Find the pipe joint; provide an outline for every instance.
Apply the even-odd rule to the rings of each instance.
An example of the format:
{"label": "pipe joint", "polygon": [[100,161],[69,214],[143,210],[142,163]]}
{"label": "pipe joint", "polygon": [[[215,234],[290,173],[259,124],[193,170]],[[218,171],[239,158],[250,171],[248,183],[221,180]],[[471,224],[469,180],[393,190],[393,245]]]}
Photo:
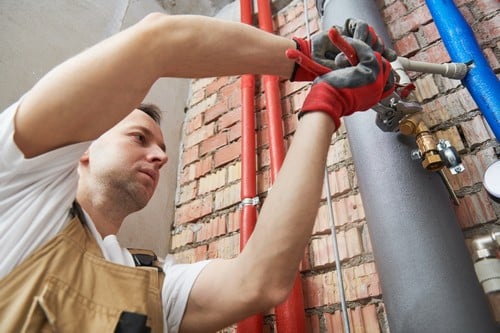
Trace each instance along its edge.
{"label": "pipe joint", "polygon": [[500,230],[496,230],[486,235],[475,238],[472,242],[471,245],[472,248],[474,261],[478,261],[485,258],[492,258],[496,257],[496,251],[500,249]]}

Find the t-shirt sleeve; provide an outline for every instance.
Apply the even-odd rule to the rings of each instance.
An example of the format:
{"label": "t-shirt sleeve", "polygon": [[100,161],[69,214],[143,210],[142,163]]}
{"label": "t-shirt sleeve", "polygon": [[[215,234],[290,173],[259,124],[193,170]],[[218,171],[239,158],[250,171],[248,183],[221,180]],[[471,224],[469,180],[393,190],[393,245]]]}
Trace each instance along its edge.
{"label": "t-shirt sleeve", "polygon": [[190,293],[196,279],[210,261],[208,260],[190,264],[175,264],[167,258],[165,265],[164,263],[165,278],[162,289],[162,298],[165,329],[164,332],[173,333],[177,333],[179,329],[187,304]]}
{"label": "t-shirt sleeve", "polygon": [[14,142],[14,119],[19,103],[18,101],[0,114],[0,245],[0,277],[4,276],[29,255],[58,233],[66,225],[69,215],[69,210],[75,197],[78,180],[77,167],[81,156],[89,146],[90,142],[80,143],[59,148],[33,158],[26,158]]}

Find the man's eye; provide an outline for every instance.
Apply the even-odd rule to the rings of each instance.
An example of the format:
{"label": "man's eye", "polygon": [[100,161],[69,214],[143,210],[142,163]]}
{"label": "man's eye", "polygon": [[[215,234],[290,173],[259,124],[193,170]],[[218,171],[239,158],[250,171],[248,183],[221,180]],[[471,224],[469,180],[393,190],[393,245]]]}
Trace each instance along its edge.
{"label": "man's eye", "polygon": [[135,137],[140,143],[145,143],[146,141],[146,139],[144,135],[140,134],[136,134]]}

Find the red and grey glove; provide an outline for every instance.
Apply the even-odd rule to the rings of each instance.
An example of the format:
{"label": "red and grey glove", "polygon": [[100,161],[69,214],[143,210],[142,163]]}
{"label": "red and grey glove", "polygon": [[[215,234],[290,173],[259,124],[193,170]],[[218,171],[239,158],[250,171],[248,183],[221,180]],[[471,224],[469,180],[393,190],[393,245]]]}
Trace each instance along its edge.
{"label": "red and grey glove", "polygon": [[373,28],[364,21],[362,20],[350,18],[346,20],[341,32],[342,35],[350,37],[363,41],[370,46],[374,51],[378,52],[386,59],[391,62],[397,60],[397,55],[393,49],[387,48],[384,44],[383,40],[378,36]]}
{"label": "red and grey glove", "polygon": [[361,41],[345,38],[348,43],[354,48],[359,62],[357,65],[334,70],[315,79],[310,91],[304,102],[302,109],[299,115],[301,117],[309,112],[325,112],[331,116],[337,129],[340,125],[340,118],[351,114],[357,111],[367,110],[394,91],[394,80],[391,69],[390,63],[377,52],[374,52],[368,45]]}
{"label": "red and grey glove", "polygon": [[[339,61],[338,56],[343,52],[331,41],[331,29],[337,30],[339,34],[361,40],[371,46],[373,50],[377,51],[389,61],[394,61],[397,57],[396,53],[391,49],[385,47],[381,39],[375,32],[373,28],[364,21],[355,19],[347,19],[345,23],[344,27],[334,26],[327,32],[322,32],[312,37],[310,40],[294,37],[297,49],[287,53],[288,57],[297,60],[290,81],[313,81],[315,78],[328,70],[333,70],[345,66],[344,62]],[[316,70],[310,70],[315,67]],[[306,62],[309,64],[307,67]]]}

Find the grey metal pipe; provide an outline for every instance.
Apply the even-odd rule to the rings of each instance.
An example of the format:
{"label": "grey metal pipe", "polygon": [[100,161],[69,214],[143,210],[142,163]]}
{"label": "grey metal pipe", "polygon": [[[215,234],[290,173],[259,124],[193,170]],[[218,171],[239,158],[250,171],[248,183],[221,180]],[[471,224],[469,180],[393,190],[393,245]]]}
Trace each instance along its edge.
{"label": "grey metal pipe", "polygon": [[[416,147],[411,138],[393,133],[383,133],[375,124],[375,112],[363,112],[344,118],[347,129],[373,247],[375,261],[379,274],[391,333],[426,332],[497,332],[485,297],[474,271],[472,262],[445,188],[438,175],[427,171],[410,158],[410,151]],[[353,17],[363,19],[373,26],[389,46],[390,40],[374,0],[330,0],[317,10],[324,13],[322,26],[324,31],[332,25],[342,25],[346,18]]]}

